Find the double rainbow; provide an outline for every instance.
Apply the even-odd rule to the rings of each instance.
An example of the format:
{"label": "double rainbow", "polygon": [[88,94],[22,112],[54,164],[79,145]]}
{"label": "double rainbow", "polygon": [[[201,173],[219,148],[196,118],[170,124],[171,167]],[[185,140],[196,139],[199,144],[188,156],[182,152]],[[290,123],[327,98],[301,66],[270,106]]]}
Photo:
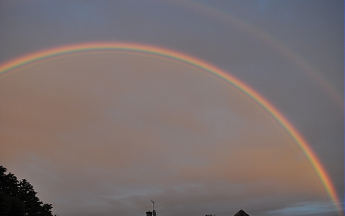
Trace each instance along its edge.
{"label": "double rainbow", "polygon": [[274,118],[291,137],[304,153],[314,168],[329,196],[333,202],[339,213],[339,215],[343,215],[342,207],[334,187],[331,180],[322,164],[308,143],[289,121],[288,121],[286,117],[262,96],[237,78],[226,72],[206,62],[188,55],[171,50],[158,47],[140,44],[128,43],[117,43],[110,42],[106,43],[90,43],[70,45],[54,48],[33,53],[10,61],[4,64],[0,65],[0,80],[9,75],[15,73],[16,69],[22,66],[26,66],[30,64],[38,61],[68,54],[74,54],[87,52],[104,51],[118,51],[137,52],[173,59],[201,69],[209,73],[232,85],[256,102]]}

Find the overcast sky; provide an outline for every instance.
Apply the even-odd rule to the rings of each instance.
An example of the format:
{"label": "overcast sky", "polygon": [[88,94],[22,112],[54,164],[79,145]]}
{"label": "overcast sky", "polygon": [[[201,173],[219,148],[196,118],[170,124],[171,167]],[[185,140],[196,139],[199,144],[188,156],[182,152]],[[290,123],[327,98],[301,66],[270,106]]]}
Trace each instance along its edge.
{"label": "overcast sky", "polygon": [[[265,110],[233,86],[176,60],[136,53],[113,51],[64,56],[27,67],[19,68],[10,76],[0,77],[0,164],[21,179],[26,178],[34,187],[42,201],[53,205],[53,213],[62,216],[126,215],[139,216],[152,209],[151,200],[157,201],[155,207],[159,216],[182,216],[214,214],[218,216],[232,215],[242,209],[252,216],[276,215],[280,216],[297,215],[335,216],[339,214],[311,163],[291,137]],[[328,173],[342,203],[344,198],[344,2],[335,0],[291,1],[201,1],[138,1],[23,1],[2,0],[0,4],[0,64],[34,52],[64,45],[92,42],[130,42],[161,47],[195,57],[221,68],[244,82],[268,100],[291,122],[315,152]]]}

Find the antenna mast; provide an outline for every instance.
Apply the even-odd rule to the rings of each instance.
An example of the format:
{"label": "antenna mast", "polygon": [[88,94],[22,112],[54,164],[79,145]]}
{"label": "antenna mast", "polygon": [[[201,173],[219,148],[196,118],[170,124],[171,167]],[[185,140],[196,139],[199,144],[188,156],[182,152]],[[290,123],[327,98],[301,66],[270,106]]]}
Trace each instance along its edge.
{"label": "antenna mast", "polygon": [[153,212],[152,210],[153,216],[156,216],[156,211],[154,209],[154,205],[155,203],[152,199],[151,201],[153,205]]}
{"label": "antenna mast", "polygon": [[153,212],[154,210],[154,203],[155,203],[152,199],[151,201],[153,205]]}

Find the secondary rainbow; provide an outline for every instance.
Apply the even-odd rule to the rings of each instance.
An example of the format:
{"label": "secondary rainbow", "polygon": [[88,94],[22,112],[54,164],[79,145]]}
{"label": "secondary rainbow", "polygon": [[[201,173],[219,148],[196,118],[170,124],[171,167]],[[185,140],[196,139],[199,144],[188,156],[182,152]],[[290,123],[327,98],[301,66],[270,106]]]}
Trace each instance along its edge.
{"label": "secondary rainbow", "polygon": [[41,60],[47,60],[53,57],[56,57],[68,54],[74,54],[86,52],[101,51],[124,51],[144,53],[172,59],[189,64],[217,77],[236,87],[240,91],[255,101],[274,118],[291,137],[304,153],[314,168],[328,194],[338,211],[340,215],[343,215],[342,207],[340,203],[335,189],[330,178],[322,164],[308,143],[289,121],[285,118],[283,114],[270,103],[266,99],[243,82],[230,74],[206,62],[188,55],[175,51],[155,46],[131,43],[124,43],[107,42],[103,43],[92,43],[76,44],[59,47],[33,53],[10,61],[1,65],[0,66],[0,80],[9,75],[14,73],[19,67],[28,65]]}
{"label": "secondary rainbow", "polygon": [[181,7],[187,8],[196,12],[200,12],[207,16],[211,16],[216,19],[222,22],[226,23],[230,23],[234,25],[240,29],[246,32],[250,35],[258,39],[262,42],[276,51],[289,60],[295,65],[299,68],[324,89],[328,94],[339,106],[343,111],[344,105],[344,98],[340,92],[336,90],[334,86],[331,82],[321,75],[320,71],[318,71],[316,67],[312,66],[309,62],[295,51],[276,38],[254,25],[229,13],[224,12],[220,9],[213,8],[205,3],[186,1],[182,2],[178,1],[173,1],[168,4],[175,4]]}

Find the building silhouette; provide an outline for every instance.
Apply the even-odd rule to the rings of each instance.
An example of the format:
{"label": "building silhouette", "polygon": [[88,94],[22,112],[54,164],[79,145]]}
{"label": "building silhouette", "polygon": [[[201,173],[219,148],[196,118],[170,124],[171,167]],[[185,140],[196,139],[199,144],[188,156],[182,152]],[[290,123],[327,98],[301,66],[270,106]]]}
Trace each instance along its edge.
{"label": "building silhouette", "polygon": [[241,210],[234,215],[235,216],[250,216],[248,214],[241,209]]}
{"label": "building silhouette", "polygon": [[[237,212],[234,216],[249,216],[249,214],[248,214],[241,209],[241,210]],[[154,209],[153,212],[149,211],[146,212],[146,216],[156,216],[156,212]],[[207,216],[216,216],[211,214],[209,215],[204,215]]]}

